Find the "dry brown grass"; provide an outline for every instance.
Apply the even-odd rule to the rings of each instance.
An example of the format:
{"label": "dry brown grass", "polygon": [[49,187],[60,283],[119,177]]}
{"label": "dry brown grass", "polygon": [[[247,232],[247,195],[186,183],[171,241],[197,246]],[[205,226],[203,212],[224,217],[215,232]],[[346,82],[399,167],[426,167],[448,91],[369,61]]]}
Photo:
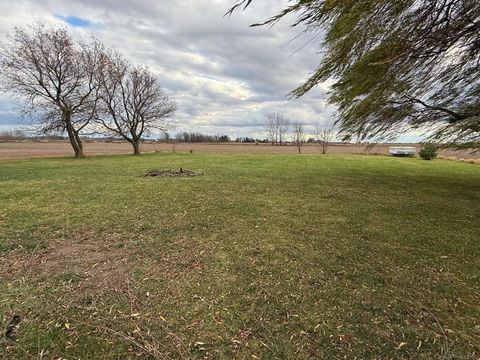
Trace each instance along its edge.
{"label": "dry brown grass", "polygon": [[[0,142],[0,159],[19,159],[39,157],[51,157],[72,156],[72,151],[67,141],[48,141],[42,142],[24,141],[16,142]],[[276,154],[295,154],[298,149],[294,146],[272,146],[268,144],[254,144],[218,143],[180,143],[175,146],[175,152],[224,153],[253,153]],[[361,144],[331,144],[328,150],[328,154],[357,154],[388,155],[389,144],[379,144],[374,146]],[[123,154],[131,153],[131,146],[124,142],[98,142],[85,142],[85,152],[87,156],[96,155]],[[468,150],[442,150],[438,153],[445,158],[462,159],[470,160],[475,159],[480,159],[480,152],[475,152]],[[173,152],[173,146],[169,144],[143,143],[142,152]],[[321,152],[321,146],[309,144],[302,147],[302,152],[306,154],[317,154]]]}
{"label": "dry brown grass", "polygon": [[110,240],[105,243],[96,244],[92,241],[98,241],[93,234],[83,235],[78,239],[67,241],[53,241],[48,248],[28,251],[20,247],[12,251],[6,256],[0,256],[1,269],[0,274],[3,278],[25,278],[45,278],[59,276],[78,277],[79,288],[82,293],[97,293],[107,288],[119,289],[123,287],[131,269],[131,264],[124,248],[112,246]]}

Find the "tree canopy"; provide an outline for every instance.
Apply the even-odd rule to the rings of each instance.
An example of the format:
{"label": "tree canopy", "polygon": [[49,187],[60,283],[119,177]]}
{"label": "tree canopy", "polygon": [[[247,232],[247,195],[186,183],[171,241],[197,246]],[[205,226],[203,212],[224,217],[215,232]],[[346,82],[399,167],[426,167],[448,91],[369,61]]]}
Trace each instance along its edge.
{"label": "tree canopy", "polygon": [[[476,0],[365,0],[296,0],[277,15],[251,26],[272,25],[289,14],[297,14],[292,27],[303,25],[306,32],[320,32],[322,36],[322,56],[318,66],[310,77],[291,93],[293,97],[300,97],[320,83],[330,79],[334,81],[330,95],[330,102],[338,106],[340,130],[345,134],[358,136],[362,138],[381,137],[394,137],[405,130],[419,129],[440,141],[479,141],[480,134],[480,2]],[[255,0],[244,0],[238,2],[228,13],[240,7],[249,7]]]}
{"label": "tree canopy", "polygon": [[140,142],[143,136],[155,130],[163,132],[173,128],[175,123],[172,118],[177,106],[175,101],[171,100],[162,88],[156,75],[147,67],[139,65],[133,65],[119,53],[107,48],[102,54],[101,65],[96,77],[99,87],[99,98],[96,109],[96,120],[101,126],[101,131],[110,135],[117,136],[129,142],[133,147],[135,156],[140,154]]}
{"label": "tree canopy", "polygon": [[6,41],[0,43],[0,89],[9,92],[14,95],[23,106],[22,111],[24,116],[31,118],[41,125],[41,132],[45,133],[56,132],[66,132],[68,136],[76,157],[83,157],[83,148],[80,136],[80,132],[89,124],[94,114],[93,110],[97,99],[98,87],[94,80],[94,75],[97,70],[99,57],[103,47],[98,41],[82,42],[75,41],[69,33],[63,28],[48,28],[41,25],[25,28],[15,28],[13,34],[8,37]]}

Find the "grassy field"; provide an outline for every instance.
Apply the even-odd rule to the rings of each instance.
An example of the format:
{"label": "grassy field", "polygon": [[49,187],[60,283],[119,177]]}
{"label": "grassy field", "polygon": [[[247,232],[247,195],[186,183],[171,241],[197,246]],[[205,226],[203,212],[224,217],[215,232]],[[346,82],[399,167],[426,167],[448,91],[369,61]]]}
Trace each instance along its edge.
{"label": "grassy field", "polygon": [[[199,154],[184,154],[100,156],[79,160],[63,158],[0,161],[0,312],[3,329],[15,313],[23,320],[14,334],[18,341],[0,340],[0,357],[12,359],[44,358],[49,359],[189,358],[256,359],[355,358],[476,359],[480,357],[480,165],[440,160],[430,162],[414,159],[362,156]],[[195,170],[203,175],[183,178],[147,178],[139,176],[149,170],[182,167]]]}

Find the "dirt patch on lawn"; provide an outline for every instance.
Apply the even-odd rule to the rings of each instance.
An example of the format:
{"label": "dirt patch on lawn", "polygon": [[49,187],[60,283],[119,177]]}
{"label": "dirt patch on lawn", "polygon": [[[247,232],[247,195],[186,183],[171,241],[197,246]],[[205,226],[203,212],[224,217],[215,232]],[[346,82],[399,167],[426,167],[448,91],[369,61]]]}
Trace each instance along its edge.
{"label": "dirt patch on lawn", "polygon": [[53,271],[59,273],[73,271],[77,272],[81,277],[81,282],[84,289],[95,293],[104,291],[102,289],[119,289],[123,287],[132,270],[132,264],[128,261],[128,257],[124,248],[108,246],[100,247],[98,245],[86,244],[66,243],[53,251],[41,267],[47,273]]}
{"label": "dirt patch on lawn", "polygon": [[91,293],[101,293],[105,289],[122,289],[133,269],[133,264],[128,258],[127,250],[110,243],[100,246],[89,243],[70,241],[59,242],[45,250],[29,252],[21,248],[11,251],[0,258],[0,277],[13,281],[20,278],[39,279],[47,277],[62,281],[75,281],[82,290]]}

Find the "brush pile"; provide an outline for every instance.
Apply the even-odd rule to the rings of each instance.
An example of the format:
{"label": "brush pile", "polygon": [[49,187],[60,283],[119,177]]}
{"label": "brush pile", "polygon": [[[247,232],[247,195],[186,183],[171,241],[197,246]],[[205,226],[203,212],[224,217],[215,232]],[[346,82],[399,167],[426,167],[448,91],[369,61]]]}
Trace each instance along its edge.
{"label": "brush pile", "polygon": [[194,171],[186,169],[180,168],[176,169],[172,169],[152,170],[149,171],[143,176],[148,177],[152,177],[171,176],[193,176],[197,175]]}

